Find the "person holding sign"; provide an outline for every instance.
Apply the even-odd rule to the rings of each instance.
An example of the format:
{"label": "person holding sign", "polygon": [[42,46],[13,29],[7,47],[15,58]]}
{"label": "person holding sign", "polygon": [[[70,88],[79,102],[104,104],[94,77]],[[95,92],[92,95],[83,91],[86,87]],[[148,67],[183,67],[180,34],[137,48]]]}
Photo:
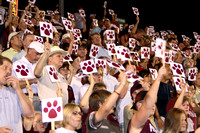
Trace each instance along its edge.
{"label": "person holding sign", "polygon": [[[12,62],[8,58],[0,56],[0,110],[1,108],[0,115],[0,132],[7,132],[18,133],[22,133],[22,124],[21,115],[23,114],[24,117],[28,117],[30,118],[34,117],[34,110],[32,105],[30,101],[25,95],[21,89],[19,83],[18,79],[12,76],[10,76],[11,74]],[[6,87],[6,84],[9,84],[13,87]]]}
{"label": "person holding sign", "polygon": [[[16,73],[14,65],[15,67],[18,64],[23,64],[27,66],[29,71],[30,75],[28,78],[28,81],[31,86],[32,87],[34,92],[33,97],[33,101],[34,109],[36,110],[40,110],[40,101],[38,97],[37,82],[37,80],[34,74],[34,70],[37,64],[37,62],[40,58],[40,57],[44,51],[44,45],[36,41],[33,41],[28,47],[26,56],[22,57],[20,60],[16,61],[13,63],[12,74],[13,76],[17,77]],[[20,86],[25,94],[28,96],[28,94],[26,90],[26,87],[27,83],[22,79],[23,77],[24,79],[23,74],[18,77],[20,80]],[[21,73],[25,70],[21,68],[19,73]],[[29,73],[27,72],[25,71],[25,73]]]}
{"label": "person holding sign", "polygon": [[[58,87],[63,91],[63,105],[67,104],[68,102],[68,91],[67,93],[68,84],[66,80],[61,74],[57,72],[59,68],[63,65],[63,58],[67,53],[67,52],[57,46],[50,48],[50,45],[47,41],[45,44],[45,50],[42,56],[36,66],[35,69],[34,73],[36,77],[38,80],[38,93],[40,100],[43,99],[57,97],[57,96],[56,92]],[[61,83],[56,82],[52,82],[50,75],[51,74],[52,74],[54,79],[58,79],[60,80],[59,82]],[[44,66],[51,65],[50,71]],[[56,70],[52,69],[51,68],[53,67]],[[57,85],[59,84],[60,86]],[[57,76],[54,76],[55,75]]]}

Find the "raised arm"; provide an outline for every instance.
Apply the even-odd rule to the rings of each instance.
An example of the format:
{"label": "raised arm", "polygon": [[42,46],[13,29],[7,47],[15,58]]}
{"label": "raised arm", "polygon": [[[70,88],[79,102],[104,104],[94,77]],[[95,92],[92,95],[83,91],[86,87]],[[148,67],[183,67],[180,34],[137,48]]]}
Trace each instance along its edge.
{"label": "raised arm", "polygon": [[136,16],[136,24],[134,26],[131,31],[131,35],[135,34],[137,30],[139,22],[139,16]]}
{"label": "raised arm", "polygon": [[159,70],[157,79],[156,79],[151,87],[147,93],[143,101],[142,105],[139,109],[133,116],[131,120],[131,125],[129,131],[129,132],[133,132],[135,130],[133,129],[138,129],[142,127],[150,115],[150,114],[152,111],[154,105],[157,99],[157,93],[159,88],[160,82],[163,77],[166,73],[166,70],[164,66],[162,66]]}
{"label": "raised arm", "polygon": [[7,21],[5,23],[5,28],[9,26],[9,25],[12,21],[12,9],[13,5],[12,2],[10,2],[8,11],[9,13],[9,15]]}
{"label": "raised arm", "polygon": [[106,99],[101,108],[98,108],[100,109],[96,112],[95,117],[95,123],[97,123],[101,121],[106,117],[107,117],[107,114],[108,116],[110,112],[113,107],[116,103],[119,97],[119,95],[124,87],[125,84],[127,79],[126,76],[127,76],[125,72],[121,72],[119,76],[119,79],[118,79],[120,82],[120,84],[116,90],[115,88],[115,91]]}
{"label": "raised arm", "polygon": [[47,42],[45,42],[45,51],[42,56],[38,63],[37,64],[34,71],[34,75],[38,78],[40,78],[42,74],[43,69],[47,62],[50,52],[50,44]]}
{"label": "raised arm", "polygon": [[80,102],[80,107],[84,113],[87,113],[89,109],[89,98],[93,91],[93,89],[95,82],[93,78],[93,77],[92,73],[89,77],[90,85],[86,92],[83,96]]}
{"label": "raised arm", "polygon": [[180,108],[182,104],[184,96],[185,96],[186,88],[187,90],[187,85],[185,83],[181,82],[180,86],[182,90],[181,93],[176,101],[174,105],[174,108]]}
{"label": "raised arm", "polygon": [[68,49],[68,53],[70,56],[72,52],[72,48],[74,43],[74,38],[72,33],[70,31],[70,41],[71,39],[70,44]]}

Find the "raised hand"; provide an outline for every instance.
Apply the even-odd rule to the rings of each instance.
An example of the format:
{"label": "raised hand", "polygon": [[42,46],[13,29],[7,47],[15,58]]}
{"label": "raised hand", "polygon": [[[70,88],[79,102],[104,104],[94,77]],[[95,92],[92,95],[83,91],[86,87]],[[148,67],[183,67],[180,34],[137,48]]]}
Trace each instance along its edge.
{"label": "raised hand", "polygon": [[8,83],[10,83],[13,88],[17,91],[17,90],[21,89],[19,84],[19,80],[15,77],[11,76],[10,76],[6,77],[7,84]]}

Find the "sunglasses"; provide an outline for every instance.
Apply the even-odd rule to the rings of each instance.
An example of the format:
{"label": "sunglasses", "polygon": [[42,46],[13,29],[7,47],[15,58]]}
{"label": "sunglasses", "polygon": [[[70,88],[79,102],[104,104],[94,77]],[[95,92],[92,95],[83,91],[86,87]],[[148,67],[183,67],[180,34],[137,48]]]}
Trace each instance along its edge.
{"label": "sunglasses", "polygon": [[74,115],[78,115],[78,113],[81,117],[83,114],[84,113],[75,111],[71,113]]}

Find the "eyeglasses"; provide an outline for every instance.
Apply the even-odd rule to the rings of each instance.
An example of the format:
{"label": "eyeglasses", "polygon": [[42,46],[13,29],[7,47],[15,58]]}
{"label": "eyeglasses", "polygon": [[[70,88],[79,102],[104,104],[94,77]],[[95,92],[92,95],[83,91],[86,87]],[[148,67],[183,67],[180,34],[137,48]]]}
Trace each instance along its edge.
{"label": "eyeglasses", "polygon": [[74,115],[78,115],[78,113],[81,117],[83,114],[84,113],[75,111],[71,113]]}
{"label": "eyeglasses", "polygon": [[103,76],[102,72],[101,74],[97,73],[93,73],[94,76]]}
{"label": "eyeglasses", "polygon": [[43,123],[42,120],[36,120],[38,121],[34,121],[37,123]]}

